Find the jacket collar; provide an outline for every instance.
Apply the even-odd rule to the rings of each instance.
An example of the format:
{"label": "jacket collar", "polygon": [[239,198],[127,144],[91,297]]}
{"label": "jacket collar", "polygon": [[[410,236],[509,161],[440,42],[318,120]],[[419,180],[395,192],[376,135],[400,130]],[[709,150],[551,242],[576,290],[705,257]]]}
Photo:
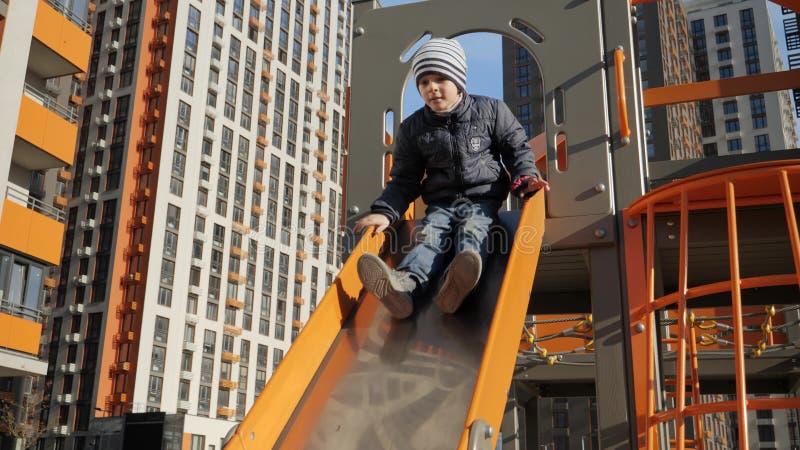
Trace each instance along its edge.
{"label": "jacket collar", "polygon": [[447,123],[449,121],[455,121],[457,122],[469,120],[469,115],[470,107],[473,101],[472,97],[468,94],[464,93],[462,100],[454,109],[447,114],[441,115],[434,112],[431,108],[426,105],[423,108],[423,116],[426,122],[436,125]]}

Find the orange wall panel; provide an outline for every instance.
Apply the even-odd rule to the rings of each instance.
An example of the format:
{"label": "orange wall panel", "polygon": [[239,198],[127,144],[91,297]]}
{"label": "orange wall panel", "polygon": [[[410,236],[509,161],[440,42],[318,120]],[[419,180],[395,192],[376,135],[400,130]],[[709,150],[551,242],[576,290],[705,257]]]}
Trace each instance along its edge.
{"label": "orange wall panel", "polygon": [[42,327],[40,323],[35,322],[6,314],[0,312],[0,347],[7,348],[38,356],[39,350],[39,344]]}
{"label": "orange wall panel", "polygon": [[16,203],[6,199],[3,206],[3,213],[0,219],[0,245],[14,249],[22,253],[55,265],[59,264],[61,249],[63,241],[64,225],[59,222]]}
{"label": "orange wall panel", "polygon": [[69,122],[23,94],[21,103],[19,118],[17,126],[16,135],[55,157],[64,163],[63,165],[72,165],[74,158],[74,150],[78,129],[77,125]]}
{"label": "orange wall panel", "polygon": [[88,57],[91,45],[91,36],[85,32],[49,5],[43,1],[39,0],[34,24],[33,37],[57,53],[76,67],[82,72],[88,72]]}

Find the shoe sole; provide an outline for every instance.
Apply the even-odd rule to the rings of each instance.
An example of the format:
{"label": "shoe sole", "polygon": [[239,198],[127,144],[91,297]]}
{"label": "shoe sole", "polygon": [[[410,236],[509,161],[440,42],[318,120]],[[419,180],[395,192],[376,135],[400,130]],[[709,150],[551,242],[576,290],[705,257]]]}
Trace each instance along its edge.
{"label": "shoe sole", "polygon": [[434,301],[437,306],[444,312],[450,314],[454,313],[461,305],[467,296],[475,287],[478,283],[481,273],[482,262],[480,256],[474,252],[463,252],[456,255],[451,263],[442,286]]}
{"label": "shoe sole", "polygon": [[390,268],[377,256],[370,254],[365,254],[358,259],[357,268],[357,272],[365,288],[376,296],[395,319],[404,319],[411,315],[413,308],[412,301],[405,295],[399,292],[397,287],[393,285],[391,281]]}

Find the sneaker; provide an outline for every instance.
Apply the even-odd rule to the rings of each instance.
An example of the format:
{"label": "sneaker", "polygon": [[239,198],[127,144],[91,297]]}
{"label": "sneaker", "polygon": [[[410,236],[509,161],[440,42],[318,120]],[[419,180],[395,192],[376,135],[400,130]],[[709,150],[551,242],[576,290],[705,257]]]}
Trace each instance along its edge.
{"label": "sneaker", "polygon": [[480,256],[475,250],[465,250],[455,256],[449,266],[443,283],[434,301],[437,306],[444,312],[450,314],[454,313],[461,305],[466,297],[475,287],[478,283],[482,270],[482,261]]}
{"label": "sneaker", "polygon": [[360,279],[365,288],[376,296],[396,319],[403,319],[411,315],[413,308],[413,300],[411,294],[416,285],[413,280],[404,273],[396,271],[390,268],[377,256],[373,254],[363,254],[359,259],[357,265],[357,271]]}

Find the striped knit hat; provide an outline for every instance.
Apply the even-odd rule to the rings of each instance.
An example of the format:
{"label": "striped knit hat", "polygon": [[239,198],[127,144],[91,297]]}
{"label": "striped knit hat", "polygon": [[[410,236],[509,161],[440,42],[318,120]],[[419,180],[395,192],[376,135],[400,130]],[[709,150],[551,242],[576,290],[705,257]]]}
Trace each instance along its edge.
{"label": "striped knit hat", "polygon": [[412,62],[412,67],[417,85],[422,77],[429,74],[438,74],[450,80],[458,87],[461,92],[466,92],[466,72],[467,66],[465,53],[462,47],[456,40],[444,38],[435,38],[428,41],[420,47],[414,56]]}

